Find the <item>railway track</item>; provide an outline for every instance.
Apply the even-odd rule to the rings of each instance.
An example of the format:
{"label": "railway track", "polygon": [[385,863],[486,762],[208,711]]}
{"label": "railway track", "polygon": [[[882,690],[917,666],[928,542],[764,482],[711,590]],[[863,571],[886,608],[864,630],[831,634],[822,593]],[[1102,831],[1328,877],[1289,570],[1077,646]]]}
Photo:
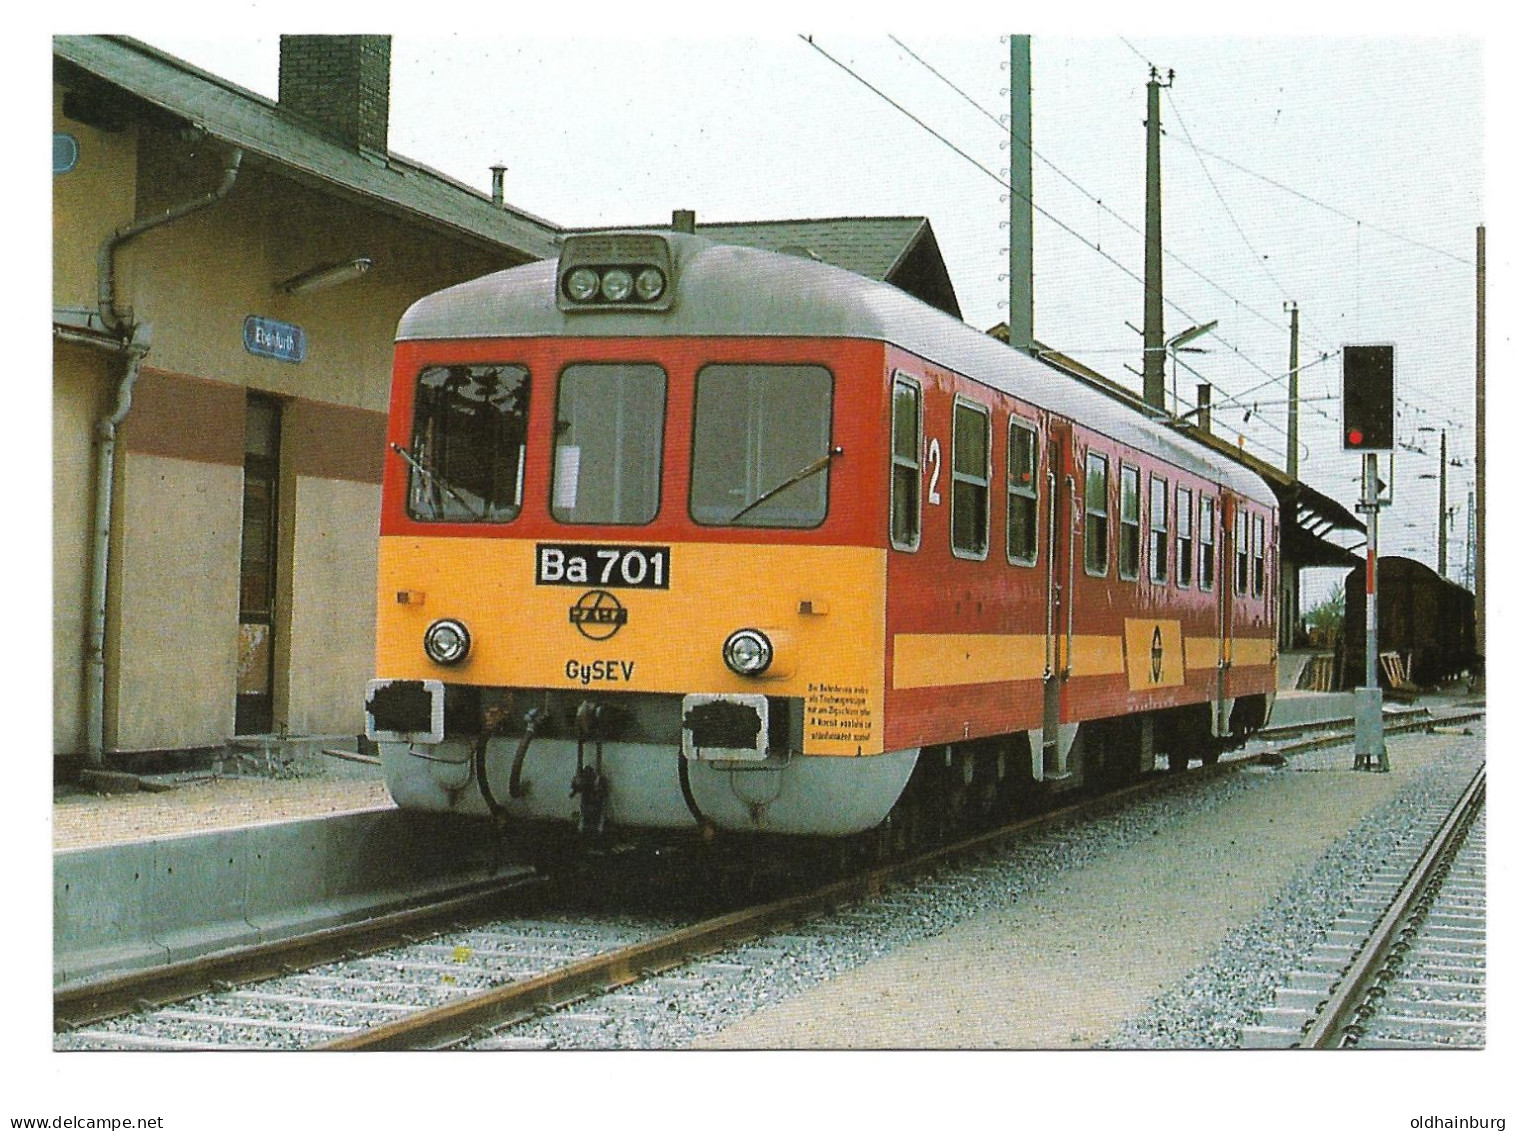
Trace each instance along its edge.
{"label": "railway track", "polygon": [[1482,762],[1467,786],[1441,813],[1431,812],[1418,837],[1384,860],[1301,967],[1294,970],[1259,1023],[1243,1031],[1244,1048],[1479,1048],[1484,1043],[1484,826],[1485,770]]}
{"label": "railway track", "polygon": [[517,1036],[510,1027],[552,1016],[566,1026],[602,1024],[658,1005],[658,991],[637,986],[645,979],[715,987],[741,975],[744,964],[778,961],[814,917],[865,914],[869,902],[889,901],[891,885],[951,860],[994,851],[1022,837],[1191,782],[1279,758],[1267,749],[1178,775],[1159,774],[1122,790],[730,912],[690,922],[641,916],[561,916],[542,913],[554,901],[546,883],[479,897],[476,903],[413,913],[408,921],[366,925],[362,937],[324,931],[318,947],[309,939],[257,948],[256,954],[197,961],[195,970],[127,976],[55,998],[56,1048],[64,1050],[119,1048],[317,1048],[335,1050],[468,1047],[481,1048],[552,1047],[539,1036]]}
{"label": "railway track", "polygon": [[[1134,785],[728,913],[683,924],[633,917],[549,916],[539,909],[552,904],[551,884],[531,884],[363,924],[151,971],[139,972],[55,994],[55,1048],[59,1050],[251,1048],[288,1049],[435,1049],[485,1041],[488,1047],[514,1047],[510,1038],[491,1035],[572,1002],[607,994],[627,995],[638,980],[695,962],[697,979],[729,974],[712,955],[857,902],[877,898],[892,882],[1050,827],[1256,762],[1257,754],[1179,775],[1157,774]],[[536,908],[530,918],[489,916],[513,901]]]}

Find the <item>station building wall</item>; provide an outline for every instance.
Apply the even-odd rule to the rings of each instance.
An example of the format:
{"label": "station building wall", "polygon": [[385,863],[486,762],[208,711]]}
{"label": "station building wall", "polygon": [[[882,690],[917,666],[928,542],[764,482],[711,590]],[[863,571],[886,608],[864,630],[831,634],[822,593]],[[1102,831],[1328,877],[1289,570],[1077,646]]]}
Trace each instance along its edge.
{"label": "station building wall", "polygon": [[[223,201],[130,240],[116,255],[116,307],[152,327],[152,338],[118,442],[107,624],[106,749],[119,752],[216,747],[234,737],[239,665],[248,661],[239,644],[239,595],[249,396],[277,405],[278,428],[271,727],[293,734],[355,734],[362,730],[362,685],[372,674],[379,491],[394,328],[407,305],[428,292],[508,265],[505,252],[465,242],[436,227],[293,180],[280,168],[245,157],[233,188]],[[218,142],[140,123],[110,134],[65,117],[55,88],[54,127],[79,139],[79,163],[54,180],[54,307],[97,306],[97,251],[111,230],[208,192],[221,181],[226,148]],[[54,743],[57,757],[83,752],[90,543],[94,518],[94,425],[114,404],[125,361],[109,351],[59,341],[54,354]],[[300,326],[309,347],[299,364],[253,355],[243,345],[243,323],[251,315]],[[286,294],[275,285],[313,266],[370,257],[370,274],[350,283],[301,295]]]}

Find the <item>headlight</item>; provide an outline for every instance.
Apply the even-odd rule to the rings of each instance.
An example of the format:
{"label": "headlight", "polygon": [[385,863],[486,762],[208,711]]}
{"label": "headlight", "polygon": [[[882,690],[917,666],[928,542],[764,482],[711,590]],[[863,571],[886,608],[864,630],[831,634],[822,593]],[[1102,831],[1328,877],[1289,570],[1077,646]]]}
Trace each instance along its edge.
{"label": "headlight", "polygon": [[633,278],[630,271],[620,268],[614,268],[606,271],[601,281],[601,291],[605,298],[613,303],[623,301],[631,294],[633,287]]}
{"label": "headlight", "polygon": [[726,640],[723,647],[723,659],[730,670],[739,675],[756,676],[767,670],[773,659],[773,647],[766,634],[754,629],[742,629],[732,633]]}
{"label": "headlight", "polygon": [[570,272],[565,279],[564,286],[565,292],[570,299],[579,302],[588,302],[594,298],[600,287],[600,277],[596,271],[587,267],[579,267]]}
{"label": "headlight", "polygon": [[465,626],[459,620],[445,619],[433,623],[427,630],[424,639],[424,648],[429,658],[438,664],[451,665],[459,663],[468,655],[470,648],[470,636]]}
{"label": "headlight", "polygon": [[647,267],[640,271],[636,278],[635,289],[638,297],[644,301],[654,301],[663,293],[666,284],[663,273],[655,267]]}

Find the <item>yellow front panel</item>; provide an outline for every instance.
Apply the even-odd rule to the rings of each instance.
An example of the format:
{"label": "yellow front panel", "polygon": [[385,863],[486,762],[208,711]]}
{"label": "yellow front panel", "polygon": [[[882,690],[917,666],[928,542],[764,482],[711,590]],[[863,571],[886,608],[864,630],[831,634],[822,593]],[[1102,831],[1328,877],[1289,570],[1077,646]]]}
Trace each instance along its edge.
{"label": "yellow front panel", "polygon": [[[857,547],[733,546],[690,543],[670,545],[668,589],[617,588],[588,581],[583,585],[536,584],[536,543],[516,540],[389,536],[380,540],[376,671],[381,678],[435,678],[476,685],[670,693],[740,692],[805,698],[805,753],[851,755],[882,752],[884,551]],[[775,660],[764,678],[742,678],[727,670],[720,654],[727,635],[740,627],[762,628],[775,644]],[[474,646],[468,659],[453,669],[436,666],[424,654],[421,641],[428,625],[444,616],[459,619],[469,628]]]}

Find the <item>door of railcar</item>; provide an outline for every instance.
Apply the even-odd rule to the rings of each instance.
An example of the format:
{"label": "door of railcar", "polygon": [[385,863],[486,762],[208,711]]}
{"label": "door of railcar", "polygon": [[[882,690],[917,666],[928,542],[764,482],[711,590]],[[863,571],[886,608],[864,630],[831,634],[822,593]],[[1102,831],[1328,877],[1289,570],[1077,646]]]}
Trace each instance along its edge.
{"label": "door of railcar", "polygon": [[[1239,512],[1238,501],[1235,496],[1223,492],[1217,514],[1219,529],[1216,534],[1216,549],[1218,556],[1216,571],[1216,590],[1218,629],[1218,654],[1215,698],[1216,710],[1224,712],[1233,657],[1237,599],[1237,567],[1234,559],[1235,545],[1234,530]],[[1227,730],[1226,714],[1217,717],[1215,730],[1219,734]]]}
{"label": "door of railcar", "polygon": [[1066,710],[1069,649],[1072,635],[1072,595],[1074,561],[1072,532],[1075,491],[1072,460],[1073,444],[1069,425],[1055,422],[1049,427],[1046,444],[1045,481],[1049,517],[1046,535],[1045,634],[1045,665],[1043,675],[1043,707],[1041,764],[1044,776],[1059,776],[1066,772],[1061,755],[1059,723]]}

